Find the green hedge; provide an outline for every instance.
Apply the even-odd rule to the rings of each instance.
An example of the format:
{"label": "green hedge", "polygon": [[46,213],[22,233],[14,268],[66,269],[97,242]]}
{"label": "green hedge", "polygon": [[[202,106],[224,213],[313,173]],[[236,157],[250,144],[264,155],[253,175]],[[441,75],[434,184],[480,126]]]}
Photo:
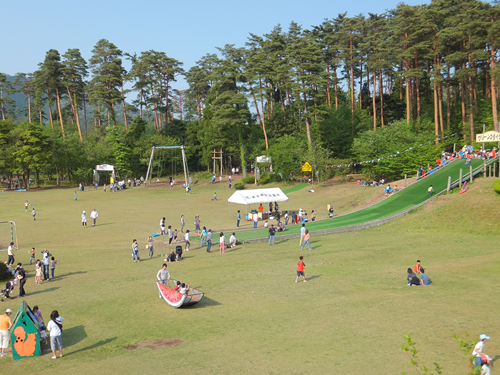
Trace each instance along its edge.
{"label": "green hedge", "polygon": [[499,194],[500,194],[500,180],[496,180],[493,184],[493,187],[496,193]]}
{"label": "green hedge", "polygon": [[252,176],[248,176],[246,177],[241,179],[240,182],[244,184],[250,184],[255,182],[255,178]]}
{"label": "green hedge", "polygon": [[245,184],[244,184],[240,182],[234,184],[234,188],[237,190],[245,189]]}
{"label": "green hedge", "polygon": [[[5,280],[10,278],[10,274],[9,273],[8,268],[4,263],[0,263],[0,280]],[[3,290],[3,287],[2,288]]]}

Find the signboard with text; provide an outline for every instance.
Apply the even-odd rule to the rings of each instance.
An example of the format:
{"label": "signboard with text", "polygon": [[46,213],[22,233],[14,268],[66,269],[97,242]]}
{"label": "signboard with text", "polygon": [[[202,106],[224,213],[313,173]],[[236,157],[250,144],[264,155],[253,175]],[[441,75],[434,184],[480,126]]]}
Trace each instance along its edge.
{"label": "signboard with text", "polygon": [[490,131],[489,131],[482,134],[476,134],[476,142],[480,143],[485,142],[500,142],[500,132]]}

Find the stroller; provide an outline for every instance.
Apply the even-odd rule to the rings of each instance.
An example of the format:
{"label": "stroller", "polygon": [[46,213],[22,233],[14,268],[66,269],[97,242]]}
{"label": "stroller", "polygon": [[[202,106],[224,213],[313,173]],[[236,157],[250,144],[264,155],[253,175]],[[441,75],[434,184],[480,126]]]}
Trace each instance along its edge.
{"label": "stroller", "polygon": [[177,260],[181,260],[183,259],[182,252],[183,254],[182,246],[178,245],[176,247],[176,256]]}
{"label": "stroller", "polygon": [[5,297],[6,298],[10,298],[10,293],[12,293],[14,289],[14,281],[8,281],[6,284],[6,285],[5,289],[0,290],[0,301],[3,301]]}

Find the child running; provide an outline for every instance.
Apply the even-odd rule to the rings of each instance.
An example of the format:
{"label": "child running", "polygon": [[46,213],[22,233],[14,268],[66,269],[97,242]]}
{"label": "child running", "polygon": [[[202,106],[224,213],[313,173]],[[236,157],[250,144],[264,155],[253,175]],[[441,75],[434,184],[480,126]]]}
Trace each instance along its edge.
{"label": "child running", "polygon": [[303,261],[304,256],[300,256],[297,268],[297,276],[295,282],[297,283],[300,276],[302,276],[304,282],[307,282],[304,271],[305,264]]}
{"label": "child running", "polygon": [[212,201],[217,201],[217,194],[215,191],[212,199]]}
{"label": "child running", "polygon": [[220,242],[219,240],[220,246],[220,253],[225,253],[225,237],[223,233],[224,232],[220,232]]}

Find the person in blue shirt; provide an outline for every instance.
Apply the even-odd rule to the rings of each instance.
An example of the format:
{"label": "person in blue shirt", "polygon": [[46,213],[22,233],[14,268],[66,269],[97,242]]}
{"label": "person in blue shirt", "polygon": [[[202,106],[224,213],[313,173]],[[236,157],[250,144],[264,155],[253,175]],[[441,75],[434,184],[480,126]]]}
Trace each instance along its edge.
{"label": "person in blue shirt", "polygon": [[422,268],[420,268],[421,273],[420,278],[421,279],[420,281],[422,286],[432,285],[433,284],[427,274],[425,274],[425,270]]}

